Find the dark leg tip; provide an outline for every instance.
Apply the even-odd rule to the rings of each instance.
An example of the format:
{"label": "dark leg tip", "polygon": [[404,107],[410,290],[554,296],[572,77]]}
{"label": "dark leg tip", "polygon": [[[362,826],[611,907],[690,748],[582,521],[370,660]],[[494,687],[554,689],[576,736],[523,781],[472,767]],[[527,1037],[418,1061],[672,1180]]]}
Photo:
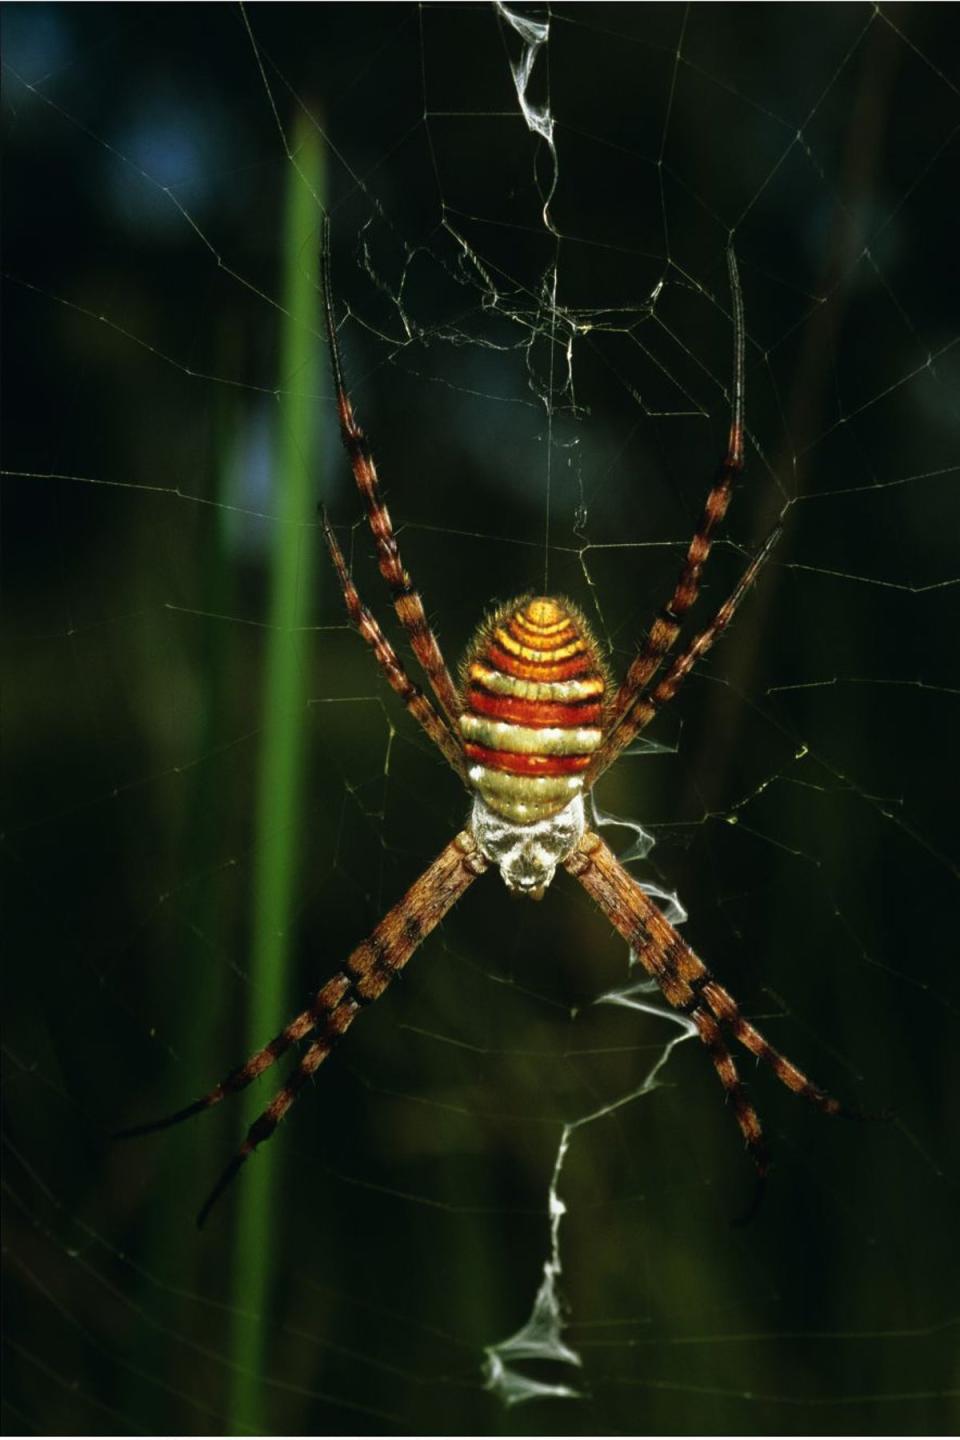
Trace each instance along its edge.
{"label": "dark leg tip", "polygon": [[161,1131],[183,1122],[206,1109],[215,1101],[209,1096],[201,1099],[168,1116],[131,1127],[125,1127],[112,1132],[110,1136],[111,1140],[123,1140],[137,1138]]}
{"label": "dark leg tip", "polygon": [[862,1122],[871,1122],[890,1123],[896,1119],[897,1112],[892,1108],[886,1108],[874,1111],[854,1106],[841,1105],[835,1113],[841,1118]]}
{"label": "dark leg tip", "polygon": [[252,1147],[245,1144],[225,1169],[197,1215],[196,1222],[197,1229],[202,1230],[214,1206],[228,1187],[252,1151]]}
{"label": "dark leg tip", "polygon": [[755,1179],[753,1193],[745,1210],[731,1221],[731,1228],[742,1228],[753,1222],[759,1212],[765,1195],[767,1183],[767,1168],[765,1164],[763,1169],[758,1169]]}

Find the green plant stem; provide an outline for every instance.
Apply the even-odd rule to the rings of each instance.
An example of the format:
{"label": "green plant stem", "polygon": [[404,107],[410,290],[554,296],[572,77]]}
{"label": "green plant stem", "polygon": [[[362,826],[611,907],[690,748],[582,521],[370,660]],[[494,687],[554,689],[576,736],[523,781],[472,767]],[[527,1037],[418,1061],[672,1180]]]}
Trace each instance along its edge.
{"label": "green plant stem", "polygon": [[[315,512],[319,492],[317,376],[318,290],[318,200],[322,204],[323,154],[319,132],[306,116],[299,118],[291,146],[297,163],[290,167],[285,213],[283,347],[274,509],[277,515],[270,561],[270,604],[258,787],[253,896],[253,931],[246,1050],[251,1052],[281,1028],[287,1018],[291,943],[291,909],[297,882],[310,667],[303,628],[309,623],[315,562]],[[274,1208],[283,1151],[279,1145],[251,1158],[238,1184],[233,1280],[232,1380],[229,1411],[232,1433],[269,1433],[275,1429],[265,1409],[266,1338],[277,1247],[280,1239]],[[263,1088],[254,1085],[246,1106],[247,1124],[268,1102]]]}

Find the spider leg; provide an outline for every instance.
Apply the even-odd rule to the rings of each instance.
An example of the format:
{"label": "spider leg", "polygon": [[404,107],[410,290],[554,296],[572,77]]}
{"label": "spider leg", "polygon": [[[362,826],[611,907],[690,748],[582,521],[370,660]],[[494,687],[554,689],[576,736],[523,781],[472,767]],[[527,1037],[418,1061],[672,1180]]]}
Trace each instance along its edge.
{"label": "spider leg", "polygon": [[846,1106],[815,1085],[787,1058],[777,1051],[753,1025],[745,1019],[736,1001],[720,984],[711,978],[703,985],[701,993],[713,1013],[742,1045],[771,1068],[779,1080],[788,1088],[825,1113],[853,1118],[866,1118],[861,1112]]}
{"label": "spider leg", "polygon": [[447,720],[455,728],[462,707],[455,687],[434,634],[427,620],[422,600],[402,563],[390,516],[382,497],[374,461],[366,438],[355,418],[345,386],[332,301],[329,221],[324,224],[321,257],[324,297],[324,311],[342,440],[348,455],[357,485],[366,508],[369,525],[375,542],[380,570],[391,592],[396,613],[408,635],[412,649],[424,672]]}
{"label": "spider leg", "polygon": [[122,1129],[114,1134],[115,1139],[135,1138],[174,1126],[211,1107],[230,1095],[240,1092],[281,1057],[291,1046],[314,1030],[326,1018],[331,1016],[351,987],[350,974],[340,971],[315,994],[310,1004],[265,1046],[225,1077],[209,1092],[177,1111],[153,1121]]}
{"label": "spider leg", "polygon": [[683,619],[697,599],[702,572],[709,556],[716,528],[723,520],[731,498],[734,482],[744,467],[744,325],[742,295],[733,247],[729,245],[727,255],[734,324],[734,372],[730,427],[727,450],[706,500],[701,520],[691,541],[673,593],[653,624],[641,649],[631,664],[613,703],[610,722],[613,730],[625,721],[635,700],[654,675],[677,640]]}
{"label": "spider leg", "polygon": [[144,1134],[173,1125],[209,1107],[246,1086],[298,1040],[315,1030],[319,1032],[282,1090],[250,1127],[242,1146],[223,1173],[198,1215],[198,1226],[204,1223],[213,1205],[256,1147],[271,1136],[311,1075],[327,1057],[362,1008],[380,996],[424,940],[488,865],[471,834],[461,831],[362,943],[353,950],[342,969],[318,991],[311,1003],[276,1038],[197,1101],[163,1119],[120,1132],[118,1139]]}
{"label": "spider leg", "polygon": [[587,784],[592,785],[596,779],[652,720],[659,711],[674,698],[683,680],[726,630],[742,600],[753,584],[782,534],[782,527],[778,525],[771,532],[740,578],[732,593],[719,609],[713,619],[674,660],[660,680],[650,691],[635,698],[616,729],[608,734],[596,756],[587,778]]}
{"label": "spider leg", "polygon": [[733,1058],[723,1039],[720,1027],[714,1017],[699,1006],[690,1015],[730,1101],[736,1120],[757,1170],[758,1178],[764,1181],[769,1167],[769,1157],[758,1115],[739,1076]]}
{"label": "spider leg", "polygon": [[467,780],[466,764],[460,742],[451,732],[422,691],[410,680],[402,663],[370,610],[363,603],[348,571],[342,551],[324,509],[321,516],[324,533],[340,583],[349,617],[373,652],[392,688],[465,784]]}
{"label": "spider leg", "polygon": [[791,1062],[778,1053],[742,1015],[736,1003],[596,833],[587,832],[564,866],[579,882],[630,946],[645,969],[656,980],[669,1004],[692,1019],[732,1102],[737,1120],[761,1176],[765,1174],[768,1161],[758,1118],[745,1093],[722,1037],[722,1027],[728,1028],[735,1038],[756,1056],[768,1063],[784,1085],[830,1115],[856,1115],[815,1085]]}
{"label": "spider leg", "polygon": [[345,1032],[360,1007],[352,1001],[338,1007],[330,1014],[324,1027],[324,1038],[313,1042],[306,1051],[289,1081],[249,1128],[243,1144],[222,1172],[197,1215],[197,1228],[203,1228],[212,1209],[257,1146],[271,1136],[307,1081],[330,1053],[336,1040]]}

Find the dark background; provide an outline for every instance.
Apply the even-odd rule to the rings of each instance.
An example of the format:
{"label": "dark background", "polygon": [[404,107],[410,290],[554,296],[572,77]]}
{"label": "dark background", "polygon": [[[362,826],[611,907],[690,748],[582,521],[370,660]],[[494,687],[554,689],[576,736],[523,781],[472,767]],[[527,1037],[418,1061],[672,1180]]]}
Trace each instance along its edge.
{"label": "dark background", "polygon": [[[957,419],[956,11],[952,6],[596,6],[558,6],[530,94],[552,105],[559,172],[547,231],[541,214],[552,161],[521,120],[509,69],[519,42],[489,6],[7,6],[4,11],[5,217],[4,701],[6,1346],[4,1392],[7,1431],[223,1433],[247,1423],[287,1432],[944,1433],[957,1425],[956,547]],[[731,634],[654,730],[665,751],[623,761],[598,789],[600,807],[644,825],[657,847],[636,872],[682,897],[688,938],[781,1047],[835,1093],[869,1109],[896,1107],[892,1124],[828,1122],[743,1061],[778,1162],[764,1207],[750,1226],[731,1226],[750,1194],[750,1168],[707,1057],[695,1042],[674,1049],[654,1091],[573,1132],[560,1184],[563,1336],[584,1364],[522,1362],[524,1375],[583,1394],[508,1408],[483,1388],[483,1349],[524,1325],[549,1251],[548,1190],[562,1127],[630,1095],[680,1032],[670,1020],[591,1000],[629,984],[625,949],[564,876],[540,906],[514,904],[494,876],[476,887],[324,1069],[256,1165],[274,1168],[273,1218],[261,1239],[267,1285],[250,1321],[235,1190],[198,1235],[194,1213],[242,1129],[235,1106],[134,1145],[110,1145],[109,1131],[183,1104],[244,1057],[260,994],[249,969],[256,784],[268,627],[268,559],[279,506],[281,212],[297,173],[289,141],[299,113],[323,133],[346,360],[405,548],[452,664],[490,600],[547,584],[585,607],[620,672],[672,580],[726,435],[730,332],[724,246],[733,233],[747,306],[749,465],[697,614],[707,616],[778,513],[786,536]],[[290,636],[308,678],[304,809],[291,914],[290,1012],[372,926],[462,822],[465,798],[347,628],[326,559],[319,555],[305,629]],[[388,617],[321,375],[315,397],[324,428],[318,477],[369,603]],[[252,1409],[238,1409],[239,1334],[257,1334]]]}

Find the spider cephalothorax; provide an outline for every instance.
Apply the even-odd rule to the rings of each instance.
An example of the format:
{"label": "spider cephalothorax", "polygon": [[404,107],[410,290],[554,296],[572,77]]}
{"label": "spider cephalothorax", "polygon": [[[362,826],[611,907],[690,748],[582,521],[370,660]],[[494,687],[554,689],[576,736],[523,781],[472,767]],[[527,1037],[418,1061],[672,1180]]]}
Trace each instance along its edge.
{"label": "spider cephalothorax", "polygon": [[415,656],[427,679],[435,701],[415,686],[373,614],[359,597],[335,535],[324,515],[324,531],[350,616],[390,684],[474,798],[466,828],[458,834],[284,1030],[204,1096],[169,1117],[120,1133],[141,1134],[181,1121],[248,1085],[291,1047],[312,1036],[289,1080],[257,1120],[200,1212],[199,1223],[254,1148],[270,1136],[299,1093],[364,1006],[379,997],[434,927],[492,862],[512,892],[540,899],[561,864],[602,910],[671,1004],[690,1019],[709,1053],[761,1178],[768,1167],[759,1119],[737,1073],[726,1037],[731,1037],[768,1065],[785,1085],[828,1114],[849,1113],[768,1043],[607,846],[586,824],[584,799],[599,776],[672,697],[697,661],[723,633],[774,545],[777,531],[768,538],[713,618],[660,673],[698,596],[701,573],[743,462],[744,318],[735,261],[728,250],[734,324],[734,374],[729,442],[673,589],[615,693],[590,628],[574,604],[551,596],[527,596],[501,607],[478,629],[465,658],[459,691],[451,678],[421,601],[403,564],[366,440],[353,414],[343,378],[331,297],[328,245],[324,244],[325,311],[341,433],[368,517],[380,568]]}
{"label": "spider cephalothorax", "polygon": [[566,861],[574,851],[586,830],[583,797],[578,795],[559,811],[544,819],[520,824],[502,819],[479,794],[475,797],[468,824],[470,831],[484,857],[498,866],[506,887],[514,894],[540,901],[554,876],[557,865]]}

